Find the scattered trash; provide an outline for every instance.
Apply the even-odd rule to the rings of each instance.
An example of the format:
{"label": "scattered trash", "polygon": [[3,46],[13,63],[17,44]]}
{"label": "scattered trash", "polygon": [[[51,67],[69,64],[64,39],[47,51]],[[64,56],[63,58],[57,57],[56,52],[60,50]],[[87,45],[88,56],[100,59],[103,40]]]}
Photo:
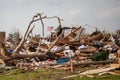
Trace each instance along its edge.
{"label": "scattered trash", "polygon": [[55,64],[59,64],[64,63],[69,61],[69,58],[61,58],[63,59],[58,59],[55,63]]}
{"label": "scattered trash", "polygon": [[[66,70],[71,69],[71,72],[74,72],[75,67],[83,65],[85,66],[88,65],[96,65],[98,66],[104,64],[109,65],[110,67],[92,70],[86,71],[76,75],[69,76],[64,78],[68,78],[73,77],[80,75],[85,75],[92,78],[95,76],[89,75],[90,74],[102,73],[98,75],[100,75],[105,74],[100,72],[105,72],[116,69],[116,68],[120,68],[120,30],[116,30],[118,31],[114,34],[110,33],[103,33],[103,32],[98,30],[98,29],[90,34],[88,34],[83,31],[87,30],[81,26],[65,27],[63,27],[61,23],[61,21],[63,20],[56,16],[52,17],[43,16],[42,14],[38,13],[35,15],[34,15],[28,26],[26,31],[22,38],[12,38],[6,39],[5,34],[7,33],[3,32],[0,32],[0,69],[6,68],[5,69],[9,70],[13,69],[13,66],[19,68],[26,70],[32,69],[34,70],[42,68],[49,68],[53,67],[57,69],[59,67],[67,67],[63,69]],[[58,26],[55,30],[51,32],[50,36],[46,37],[44,35],[44,24],[42,20],[45,19],[50,19],[53,18],[57,18],[58,22]],[[30,26],[35,22],[40,20],[41,21],[42,27],[42,36],[35,36],[32,34],[32,30],[33,30],[35,26]],[[110,34],[109,37],[107,34]],[[66,63],[66,65],[64,64],[61,63]],[[118,62],[115,61],[118,60]],[[70,60],[70,64],[69,62]]]}
{"label": "scattered trash", "polygon": [[87,48],[87,45],[83,44],[77,49],[82,50]]}

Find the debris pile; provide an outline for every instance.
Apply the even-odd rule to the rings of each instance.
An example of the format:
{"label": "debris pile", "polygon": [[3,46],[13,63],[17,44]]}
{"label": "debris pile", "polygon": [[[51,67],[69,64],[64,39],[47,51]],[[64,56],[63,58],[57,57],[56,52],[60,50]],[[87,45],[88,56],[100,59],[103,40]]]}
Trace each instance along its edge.
{"label": "debris pile", "polygon": [[[37,13],[32,19],[29,24],[27,29],[23,37],[21,38],[6,39],[5,36],[5,32],[0,32],[0,69],[1,69],[6,66],[15,67],[16,67],[27,70],[32,69],[48,68],[52,68],[68,70],[70,69],[72,73],[77,67],[81,67],[89,65],[99,65],[103,64],[103,67],[107,66],[106,68],[99,70],[87,71],[79,74],[80,75],[84,75],[97,73],[104,72],[118,68],[120,68],[120,30],[117,30],[115,34],[111,33],[106,33],[101,31],[97,29],[93,32],[90,34],[86,34],[85,31],[86,29],[81,26],[65,27],[62,26],[61,21],[61,20],[63,20],[56,16],[52,17],[42,16],[43,13]],[[51,33],[49,37],[44,37],[44,24],[42,20],[45,19],[51,19],[53,18],[57,18],[59,26],[52,32]],[[32,22],[33,23],[40,20],[41,21],[43,33],[42,32],[43,37],[39,36],[32,36],[30,35],[32,32],[35,26],[32,26],[31,28]]]}

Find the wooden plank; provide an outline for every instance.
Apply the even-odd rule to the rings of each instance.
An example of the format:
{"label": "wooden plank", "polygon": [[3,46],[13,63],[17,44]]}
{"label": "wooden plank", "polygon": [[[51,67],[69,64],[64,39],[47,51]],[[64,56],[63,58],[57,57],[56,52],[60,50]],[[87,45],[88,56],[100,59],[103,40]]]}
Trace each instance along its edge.
{"label": "wooden plank", "polygon": [[120,64],[110,64],[110,67],[113,68],[120,68]]}
{"label": "wooden plank", "polygon": [[117,68],[113,68],[109,67],[110,68],[101,69],[103,68],[99,69],[95,69],[86,71],[79,74],[80,75],[86,75],[91,74],[95,74],[103,72],[105,72],[116,69]]}
{"label": "wooden plank", "polygon": [[105,72],[116,69],[117,68],[107,68],[103,69],[99,69],[89,70],[81,73],[77,75],[73,75],[65,77],[63,77],[63,79],[67,79],[78,76],[86,76],[90,74],[95,74],[103,72]]}
{"label": "wooden plank", "polygon": [[106,64],[116,62],[113,60],[109,60],[105,61],[93,61],[81,63],[76,64],[72,65],[75,66],[76,67],[77,66],[84,65],[88,65],[95,64],[93,65],[98,64]]}
{"label": "wooden plank", "polygon": [[73,74],[73,61],[72,63],[73,60],[71,58],[70,61],[71,71]]}

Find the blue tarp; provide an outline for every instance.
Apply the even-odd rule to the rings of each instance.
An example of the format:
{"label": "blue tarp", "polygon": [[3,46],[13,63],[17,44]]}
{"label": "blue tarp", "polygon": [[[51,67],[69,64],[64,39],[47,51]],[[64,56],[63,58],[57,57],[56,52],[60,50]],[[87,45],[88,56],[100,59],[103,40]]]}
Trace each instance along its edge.
{"label": "blue tarp", "polygon": [[63,58],[65,59],[60,59],[55,62],[55,64],[61,64],[69,61],[69,58]]}

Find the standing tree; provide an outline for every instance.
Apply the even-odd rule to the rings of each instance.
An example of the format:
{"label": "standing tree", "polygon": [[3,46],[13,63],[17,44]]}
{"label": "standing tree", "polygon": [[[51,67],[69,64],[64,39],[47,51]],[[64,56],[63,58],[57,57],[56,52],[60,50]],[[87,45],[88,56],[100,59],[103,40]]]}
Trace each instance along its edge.
{"label": "standing tree", "polygon": [[8,35],[8,39],[16,38],[16,39],[20,38],[20,31],[16,28],[12,28],[12,30]]}

